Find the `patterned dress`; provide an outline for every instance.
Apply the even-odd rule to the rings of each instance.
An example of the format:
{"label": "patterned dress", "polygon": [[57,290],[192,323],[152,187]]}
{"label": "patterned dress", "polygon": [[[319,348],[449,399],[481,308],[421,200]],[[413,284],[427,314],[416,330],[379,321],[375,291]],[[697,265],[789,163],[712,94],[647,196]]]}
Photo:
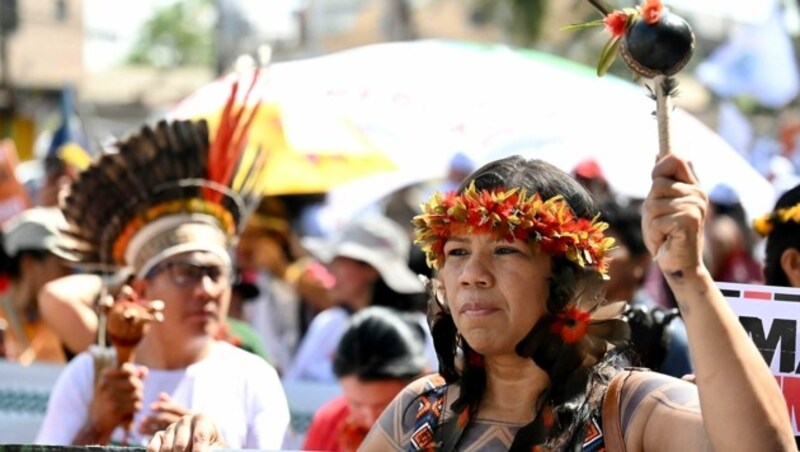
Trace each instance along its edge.
{"label": "patterned dress", "polygon": [[[456,396],[457,387],[447,386],[441,376],[436,375],[425,379],[423,390],[417,391],[407,388],[401,395],[397,407],[408,407],[404,410],[399,408],[392,416],[383,416],[376,427],[382,430],[392,442],[392,450],[401,451],[442,450],[441,445],[448,443],[438,438],[436,428],[441,424],[441,419],[452,419],[455,415],[449,407],[445,407],[446,399],[453,400]],[[523,425],[494,421],[490,421],[477,417],[470,421],[469,428],[461,431],[458,450],[470,450],[491,451],[508,450],[517,432]],[[589,420],[582,450],[588,452],[601,452],[605,451],[600,412]],[[457,424],[467,424],[466,416],[462,415]]]}

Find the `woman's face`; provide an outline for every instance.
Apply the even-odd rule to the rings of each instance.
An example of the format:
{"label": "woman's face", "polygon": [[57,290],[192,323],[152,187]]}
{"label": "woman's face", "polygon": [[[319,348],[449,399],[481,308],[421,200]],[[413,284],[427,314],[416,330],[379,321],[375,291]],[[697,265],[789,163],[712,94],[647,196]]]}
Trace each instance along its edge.
{"label": "woman's face", "polygon": [[240,268],[247,269],[263,269],[269,271],[271,274],[280,276],[289,263],[282,248],[282,244],[279,238],[276,234],[272,234],[256,227],[248,226],[244,230],[239,239],[236,251],[237,255],[237,262]]}
{"label": "woman's face", "polygon": [[329,265],[329,270],[335,279],[335,283],[331,290],[331,297],[335,302],[342,303],[352,303],[362,299],[370,292],[372,287],[377,280],[379,276],[378,272],[367,263],[350,258],[337,255]]}
{"label": "woman's face", "polygon": [[514,349],[546,311],[546,302],[548,295],[548,279],[551,275],[551,258],[547,255],[534,252],[527,242],[498,240],[487,234],[453,236],[444,246],[445,262],[438,276],[444,283],[447,302],[455,323],[461,335],[474,350],[485,355],[516,354]]}
{"label": "woman's face", "polygon": [[630,301],[643,284],[651,260],[649,254],[635,255],[615,231],[609,229],[605,235],[616,239],[615,247],[606,255],[609,259],[608,274],[609,278],[606,284],[606,300],[610,302],[621,301]]}
{"label": "woman's face", "polygon": [[351,418],[358,426],[369,429],[373,426],[389,403],[404,389],[408,382],[401,379],[391,379],[368,381],[361,380],[356,375],[348,375],[339,379],[343,394],[347,401]]}

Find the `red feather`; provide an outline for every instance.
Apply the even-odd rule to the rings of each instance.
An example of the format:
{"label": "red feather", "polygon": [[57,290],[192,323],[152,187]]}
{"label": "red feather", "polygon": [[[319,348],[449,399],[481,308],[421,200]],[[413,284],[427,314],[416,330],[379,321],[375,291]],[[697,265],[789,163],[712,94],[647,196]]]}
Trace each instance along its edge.
{"label": "red feather", "polygon": [[[239,89],[239,80],[234,81],[231,88],[231,93],[223,109],[218,129],[208,153],[208,180],[227,186],[235,174],[236,168],[240,161],[245,148],[246,138],[250,127],[260,106],[260,100],[252,109],[244,121],[242,119],[260,73],[256,68],[240,108],[235,106],[237,94]],[[222,194],[214,191],[207,191],[206,198],[211,201],[220,201]]]}
{"label": "red feather", "polygon": [[228,185],[234,175],[234,171],[237,165],[240,160],[245,147],[246,140],[249,129],[261,105],[259,102],[252,110],[236,136],[231,142],[230,147],[233,152],[229,153],[229,157],[224,167],[225,171],[222,175],[221,183]]}
{"label": "red feather", "polygon": [[231,93],[223,109],[220,119],[218,129],[213,142],[210,147],[208,155],[208,180],[217,181],[216,173],[218,174],[219,165],[221,162],[221,157],[227,149],[229,123],[229,119],[237,94],[239,81],[237,80],[232,83]]}

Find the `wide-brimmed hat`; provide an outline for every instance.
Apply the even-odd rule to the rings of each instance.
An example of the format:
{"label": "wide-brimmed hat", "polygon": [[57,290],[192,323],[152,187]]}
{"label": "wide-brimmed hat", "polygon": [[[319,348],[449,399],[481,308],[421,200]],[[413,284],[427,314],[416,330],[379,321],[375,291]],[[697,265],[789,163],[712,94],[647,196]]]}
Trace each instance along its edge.
{"label": "wide-brimmed hat", "polygon": [[9,220],[3,227],[3,245],[5,253],[9,256],[15,256],[24,251],[46,251],[67,260],[75,260],[75,256],[67,252],[65,238],[61,231],[67,227],[67,223],[59,208],[41,207],[34,207],[24,211]]}
{"label": "wide-brimmed hat", "polygon": [[422,293],[425,287],[417,275],[408,266],[411,245],[411,241],[401,226],[392,220],[383,216],[370,216],[353,222],[346,227],[339,236],[332,240],[308,237],[302,240],[303,245],[321,261],[330,262],[336,257],[345,257],[365,262],[376,269],[386,284],[395,291],[401,293]]}

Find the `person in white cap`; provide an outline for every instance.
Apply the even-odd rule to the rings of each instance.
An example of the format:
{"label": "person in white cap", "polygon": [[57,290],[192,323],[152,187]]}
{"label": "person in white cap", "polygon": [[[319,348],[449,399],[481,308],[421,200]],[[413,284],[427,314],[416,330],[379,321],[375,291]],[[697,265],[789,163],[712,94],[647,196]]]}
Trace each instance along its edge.
{"label": "person in white cap", "polygon": [[[351,314],[369,306],[386,306],[402,311],[415,313],[426,331],[428,330],[422,310],[426,300],[423,294],[424,286],[419,277],[408,266],[411,245],[411,241],[401,226],[384,216],[375,215],[356,220],[346,227],[338,237],[331,242],[316,238],[308,238],[303,241],[304,246],[327,265],[335,280],[329,296],[338,306],[322,311],[315,317],[301,343],[292,364],[284,376],[284,380],[308,380],[335,383],[336,379],[332,365],[332,359],[338,342],[345,330]],[[432,369],[438,368],[432,341],[428,332],[427,343],[427,353]]]}
{"label": "person in white cap", "polygon": [[0,327],[1,331],[0,356],[24,364],[29,364],[34,361],[63,362],[65,358],[60,340],[42,321],[36,295],[43,284],[70,273],[70,268],[66,265],[71,256],[63,249],[64,239],[60,230],[68,226],[61,212],[55,208],[36,207],[18,214],[2,226],[2,252],[0,256],[0,274],[3,278],[0,290]]}

